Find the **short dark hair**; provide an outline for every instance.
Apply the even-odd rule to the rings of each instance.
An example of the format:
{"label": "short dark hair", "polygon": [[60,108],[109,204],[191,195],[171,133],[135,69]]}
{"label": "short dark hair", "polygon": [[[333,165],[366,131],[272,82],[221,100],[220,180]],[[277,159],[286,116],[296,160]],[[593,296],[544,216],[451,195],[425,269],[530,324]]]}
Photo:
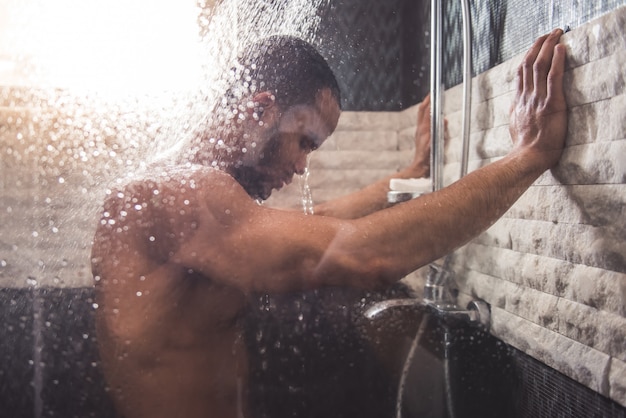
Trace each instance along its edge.
{"label": "short dark hair", "polygon": [[239,58],[239,62],[243,67],[244,74],[242,80],[257,91],[270,91],[274,94],[277,105],[284,109],[300,104],[313,104],[319,91],[328,87],[337,102],[341,106],[341,95],[337,80],[332,70],[322,55],[309,43],[297,37],[284,35],[276,35],[261,39],[246,48],[244,52]]}

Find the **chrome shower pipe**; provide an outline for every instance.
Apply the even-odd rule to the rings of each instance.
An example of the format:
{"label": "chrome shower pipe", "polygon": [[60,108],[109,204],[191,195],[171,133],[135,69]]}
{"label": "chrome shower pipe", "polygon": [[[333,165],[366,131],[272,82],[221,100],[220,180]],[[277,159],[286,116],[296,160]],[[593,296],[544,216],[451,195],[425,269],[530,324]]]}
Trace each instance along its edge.
{"label": "chrome shower pipe", "polygon": [[444,145],[443,136],[443,108],[442,85],[442,52],[441,43],[443,31],[442,0],[431,0],[431,40],[430,44],[431,52],[430,85],[431,115],[431,169],[432,187],[433,191],[440,190],[443,186]]}
{"label": "chrome shower pipe", "polygon": [[[443,87],[442,82],[442,55],[443,21],[442,0],[431,0],[431,58],[430,85],[431,107],[431,167],[433,192],[443,188],[444,150]],[[471,87],[472,69],[471,58],[472,54],[471,35],[471,20],[469,0],[461,0],[463,28],[463,89],[462,134],[463,139],[461,165],[461,178],[467,174],[470,133],[471,109]]]}
{"label": "chrome shower pipe", "polygon": [[471,105],[472,77],[472,63],[471,59],[472,55],[471,18],[469,0],[461,0],[462,6],[463,45],[463,99],[462,122],[462,146],[461,165],[460,178],[464,177],[467,173],[468,167],[469,145],[470,139]]}
{"label": "chrome shower pipe", "polygon": [[[444,153],[444,128],[443,105],[442,64],[442,49],[443,21],[442,0],[431,0],[431,140],[431,166],[432,188],[435,193],[443,187]],[[460,0],[462,5],[464,62],[463,87],[463,143],[461,167],[461,178],[467,173],[467,165],[469,145],[471,101],[471,25],[469,9],[469,0]],[[455,301],[450,292],[450,275],[445,271],[436,265],[431,265],[431,271],[425,283],[424,294],[429,303],[443,306],[454,305]]]}

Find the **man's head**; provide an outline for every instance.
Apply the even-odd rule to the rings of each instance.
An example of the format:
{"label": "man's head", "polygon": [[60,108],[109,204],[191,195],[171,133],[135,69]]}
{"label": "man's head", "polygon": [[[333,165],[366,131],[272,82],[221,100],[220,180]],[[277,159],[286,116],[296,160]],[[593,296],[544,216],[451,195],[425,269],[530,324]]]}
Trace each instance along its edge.
{"label": "man's head", "polygon": [[248,83],[250,89],[257,92],[268,91],[272,92],[279,107],[284,110],[299,104],[314,105],[317,93],[324,88],[328,88],[337,102],[341,104],[340,90],[334,74],[326,61],[312,45],[296,37],[283,35],[277,35],[265,38],[248,46],[240,56],[239,61],[244,70],[243,81]]}
{"label": "man's head", "polygon": [[226,99],[238,109],[235,113],[243,115],[238,121],[242,128],[238,135],[243,151],[238,161],[226,168],[253,198],[267,199],[273,189],[278,189],[290,182],[294,174],[301,174],[306,166],[306,155],[320,146],[335,129],[340,111],[340,92],[335,76],[325,60],[311,45],[300,39],[288,36],[273,36],[252,44],[240,58],[241,68],[235,74],[236,81]]}

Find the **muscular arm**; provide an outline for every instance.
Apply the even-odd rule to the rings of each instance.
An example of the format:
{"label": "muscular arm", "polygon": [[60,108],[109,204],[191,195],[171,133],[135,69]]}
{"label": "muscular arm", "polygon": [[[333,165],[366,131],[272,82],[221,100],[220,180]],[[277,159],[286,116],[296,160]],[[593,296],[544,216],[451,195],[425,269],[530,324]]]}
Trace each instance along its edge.
{"label": "muscular arm", "polygon": [[421,178],[429,176],[430,168],[430,97],[428,96],[417,107],[417,126],[415,136],[415,151],[412,163],[401,171],[388,176],[360,190],[350,194],[315,206],[314,213],[318,215],[323,215],[346,219],[355,219],[385,208],[389,206],[387,202],[387,194],[390,180],[394,178]]}
{"label": "muscular arm", "polygon": [[[280,211],[256,205],[236,181],[226,174],[208,169],[196,170],[186,178],[186,191],[180,191],[178,182],[172,180],[160,190],[161,214],[151,227],[155,232],[147,238],[152,242],[169,241],[168,252],[154,251],[166,264],[197,272],[213,280],[243,290],[284,291],[328,285],[344,285],[371,287],[400,279],[408,273],[462,245],[494,223],[542,173],[558,162],[565,138],[566,118],[562,84],[564,48],[555,47],[561,32],[556,32],[548,37],[540,38],[531,49],[520,69],[517,96],[511,111],[511,133],[515,145],[513,151],[501,160],[472,173],[445,189],[357,219],[347,220],[326,216],[307,216],[297,212]],[[167,227],[160,230],[159,223]]]}

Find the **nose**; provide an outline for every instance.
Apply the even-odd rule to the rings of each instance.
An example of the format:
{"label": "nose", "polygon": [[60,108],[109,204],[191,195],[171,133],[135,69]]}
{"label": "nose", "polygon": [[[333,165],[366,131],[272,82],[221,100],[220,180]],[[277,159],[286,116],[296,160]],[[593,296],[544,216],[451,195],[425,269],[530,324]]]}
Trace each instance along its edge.
{"label": "nose", "polygon": [[307,153],[302,153],[295,163],[295,173],[299,175],[300,175],[304,174],[306,169],[308,165]]}

